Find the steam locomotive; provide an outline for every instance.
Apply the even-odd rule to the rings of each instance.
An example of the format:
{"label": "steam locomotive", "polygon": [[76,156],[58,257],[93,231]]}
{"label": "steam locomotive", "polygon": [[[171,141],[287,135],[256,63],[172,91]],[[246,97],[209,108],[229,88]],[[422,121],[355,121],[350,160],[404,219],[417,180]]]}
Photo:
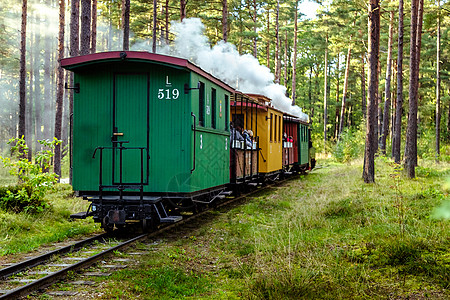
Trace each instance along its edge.
{"label": "steam locomotive", "polygon": [[62,67],[74,73],[74,85],[66,88],[74,89],[73,133],[72,150],[72,185],[77,194],[90,202],[88,211],[72,214],[71,218],[85,218],[91,216],[107,231],[133,223],[139,223],[145,231],[161,223],[173,223],[181,220],[183,211],[196,209],[213,204],[231,194],[275,180],[293,173],[303,172],[314,167],[315,163],[309,123],[274,107],[271,100],[263,95],[242,93],[185,59],[145,52],[118,51],[92,54],[62,59],[60,63]]}

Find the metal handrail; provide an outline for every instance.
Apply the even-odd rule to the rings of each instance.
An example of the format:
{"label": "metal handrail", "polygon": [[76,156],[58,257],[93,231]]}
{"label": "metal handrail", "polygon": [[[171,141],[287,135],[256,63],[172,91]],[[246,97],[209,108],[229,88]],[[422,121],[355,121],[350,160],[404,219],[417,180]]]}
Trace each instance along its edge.
{"label": "metal handrail", "polygon": [[195,164],[196,158],[196,115],[192,112],[191,111],[191,115],[194,119],[194,123],[192,128],[194,133],[194,138],[193,155],[193,167],[190,172],[192,174],[196,167],[196,162]]}

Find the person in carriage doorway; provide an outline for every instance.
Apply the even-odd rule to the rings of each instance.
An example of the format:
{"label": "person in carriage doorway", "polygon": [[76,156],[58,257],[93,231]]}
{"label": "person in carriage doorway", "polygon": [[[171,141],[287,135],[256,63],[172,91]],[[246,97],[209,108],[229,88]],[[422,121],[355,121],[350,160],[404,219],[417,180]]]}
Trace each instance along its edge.
{"label": "person in carriage doorway", "polygon": [[244,141],[244,138],[241,133],[242,132],[242,128],[238,125],[235,129],[233,122],[231,122],[230,125],[230,140],[231,142],[236,141]]}
{"label": "person in carriage doorway", "polygon": [[242,133],[242,135],[245,140],[246,147],[251,149],[253,145],[253,132],[250,130],[244,130]]}

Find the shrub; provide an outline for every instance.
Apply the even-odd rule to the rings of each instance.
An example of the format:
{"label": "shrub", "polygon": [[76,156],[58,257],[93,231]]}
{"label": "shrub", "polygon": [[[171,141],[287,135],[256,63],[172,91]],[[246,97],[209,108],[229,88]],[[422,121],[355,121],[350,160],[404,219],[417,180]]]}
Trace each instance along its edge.
{"label": "shrub", "polygon": [[333,157],[339,162],[348,162],[354,159],[359,157],[363,155],[365,142],[364,134],[365,134],[364,130],[358,129],[352,129],[346,128],[341,134],[340,138],[333,150]]}
{"label": "shrub", "polygon": [[34,163],[26,158],[28,153],[28,148],[23,138],[9,139],[8,144],[12,145],[11,151],[13,158],[5,157],[0,156],[0,158],[11,175],[16,176],[19,180],[19,184],[15,186],[11,186],[4,188],[0,191],[0,207],[4,209],[11,210],[15,212],[19,212],[23,211],[32,213],[41,212],[50,206],[44,200],[44,196],[48,191],[53,189],[54,185],[57,181],[56,174],[43,171],[49,169],[51,160],[53,156],[53,150],[56,144],[61,142],[55,138],[53,141],[38,141],[45,148],[36,154]]}

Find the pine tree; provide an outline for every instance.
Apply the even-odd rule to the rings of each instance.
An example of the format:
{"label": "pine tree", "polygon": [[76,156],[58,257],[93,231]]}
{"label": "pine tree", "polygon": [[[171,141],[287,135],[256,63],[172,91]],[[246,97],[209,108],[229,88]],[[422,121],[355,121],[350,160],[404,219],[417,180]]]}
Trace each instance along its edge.
{"label": "pine tree", "polygon": [[[57,72],[57,88],[56,103],[55,126],[55,138],[61,141],[62,125],[63,101],[64,93],[64,71],[62,67],[58,65]],[[58,60],[64,59],[64,42],[65,14],[65,1],[59,1],[59,25],[58,48]],[[55,174],[59,176],[58,181],[61,177],[61,143],[55,145],[54,162],[54,170]]]}
{"label": "pine tree", "polygon": [[380,29],[380,9],[379,0],[370,0],[369,13],[369,72],[368,76],[369,82],[368,92],[369,96],[367,118],[366,137],[365,144],[364,161],[363,178],[365,183],[373,183],[375,180],[375,166],[374,161],[377,144],[376,132],[377,128],[377,120],[376,118],[378,102],[377,96],[378,86],[378,73],[379,51]]}

